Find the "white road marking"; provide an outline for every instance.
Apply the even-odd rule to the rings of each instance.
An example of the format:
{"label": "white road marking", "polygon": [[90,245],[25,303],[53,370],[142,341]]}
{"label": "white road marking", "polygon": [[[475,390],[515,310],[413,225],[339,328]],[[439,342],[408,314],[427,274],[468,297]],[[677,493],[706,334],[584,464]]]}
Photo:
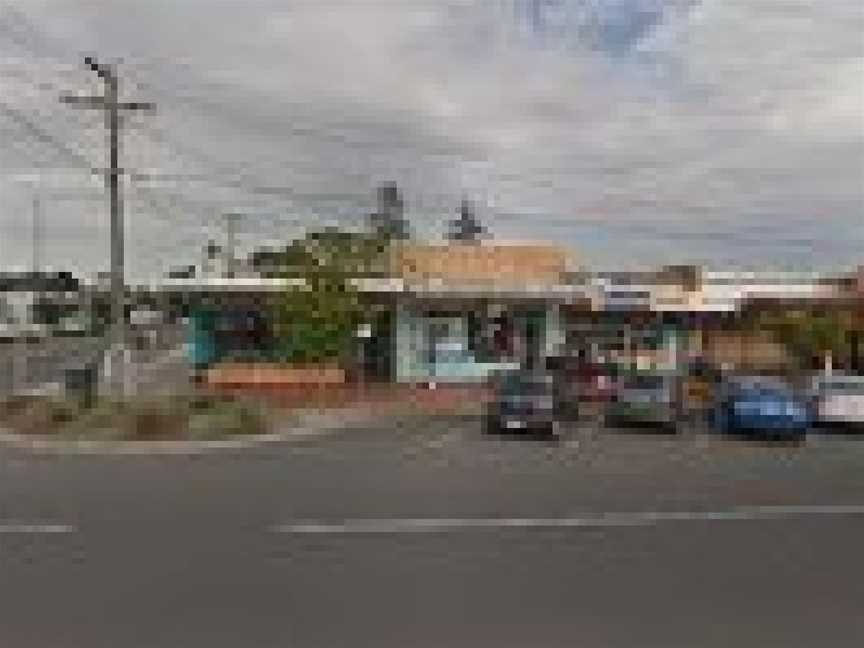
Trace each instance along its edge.
{"label": "white road marking", "polygon": [[511,528],[532,529],[555,528],[593,528],[654,525],[665,522],[708,521],[748,521],[814,516],[864,516],[864,505],[791,505],[787,506],[745,506],[719,511],[660,511],[608,512],[586,517],[527,518],[521,517],[465,518],[424,518],[352,519],[334,523],[317,521],[296,522],[278,525],[271,529],[277,533],[298,535],[305,534],[372,534],[435,533],[481,529],[500,529]]}
{"label": "white road marking", "polygon": [[62,524],[26,523],[5,522],[0,522],[0,534],[67,534],[76,532],[76,528],[72,525]]}
{"label": "white road marking", "polygon": [[462,436],[462,433],[458,431],[449,431],[441,435],[430,440],[425,441],[421,443],[421,447],[428,450],[435,450],[443,448],[443,447],[456,441]]}

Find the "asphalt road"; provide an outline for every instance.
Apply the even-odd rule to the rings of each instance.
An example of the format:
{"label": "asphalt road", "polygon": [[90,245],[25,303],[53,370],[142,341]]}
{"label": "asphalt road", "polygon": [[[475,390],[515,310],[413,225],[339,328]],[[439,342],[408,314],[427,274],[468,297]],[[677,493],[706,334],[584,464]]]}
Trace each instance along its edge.
{"label": "asphalt road", "polygon": [[195,457],[36,457],[0,450],[0,645],[18,648],[179,647],[558,647],[856,647],[864,644],[864,437],[813,437],[804,447],[766,446],[693,434],[678,438],[574,428],[560,444],[482,436],[477,422],[454,420],[350,430],[282,446]]}

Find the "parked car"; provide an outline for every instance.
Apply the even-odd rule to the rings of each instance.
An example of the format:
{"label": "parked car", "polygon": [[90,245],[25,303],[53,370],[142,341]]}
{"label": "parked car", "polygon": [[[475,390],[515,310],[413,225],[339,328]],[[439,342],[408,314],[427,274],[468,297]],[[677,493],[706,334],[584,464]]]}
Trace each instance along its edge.
{"label": "parked car", "polygon": [[804,438],[812,420],[811,408],[807,398],[799,394],[788,384],[779,379],[759,376],[730,379],[722,385],[711,414],[712,423],[717,430],[727,433],[745,434],[782,439],[799,440]]}
{"label": "parked car", "polygon": [[555,373],[556,377],[560,381],[565,392],[565,403],[572,403],[574,410],[579,403],[604,403],[609,401],[614,393],[615,379],[607,367],[576,357],[555,357],[547,359],[547,367]]}
{"label": "parked car", "polygon": [[580,366],[571,359],[562,357],[547,358],[546,370],[552,374],[554,382],[558,409],[558,414],[561,418],[573,420],[577,419],[580,413],[580,404],[585,402],[586,390],[586,385],[579,370]]}
{"label": "parked car", "polygon": [[0,340],[7,342],[12,342],[37,341],[43,339],[49,335],[50,331],[47,325],[35,323],[2,322],[0,325]]}
{"label": "parked car", "polygon": [[494,396],[488,406],[485,419],[486,429],[491,432],[510,431],[539,432],[551,435],[557,434],[561,405],[560,384],[552,373],[544,371],[516,370],[499,374],[494,382]]}
{"label": "parked car", "polygon": [[719,368],[700,358],[696,358],[685,365],[682,372],[682,382],[680,394],[682,412],[690,416],[696,415],[701,419],[710,408],[715,398],[715,390],[722,381],[722,377]]}
{"label": "parked car", "polygon": [[678,397],[678,377],[670,372],[640,372],[622,377],[606,409],[606,422],[613,424],[648,424],[661,426],[665,428],[676,430],[679,416]]}
{"label": "parked car", "polygon": [[580,385],[580,400],[592,403],[606,403],[611,400],[615,392],[616,379],[611,369],[595,363],[585,363],[577,369],[577,378]]}
{"label": "parked car", "polygon": [[864,376],[840,374],[838,375],[821,375],[813,379],[811,389],[813,412],[817,423],[825,425],[831,424],[852,426],[864,430]]}
{"label": "parked car", "polygon": [[165,319],[165,315],[162,311],[144,308],[137,308],[129,312],[129,322],[132,327],[154,327],[164,323]]}
{"label": "parked car", "polygon": [[88,334],[90,327],[84,316],[80,315],[75,315],[61,318],[52,331],[55,336],[62,337],[73,337],[84,336]]}
{"label": "parked car", "polygon": [[6,321],[0,321],[0,341],[12,341],[16,339],[18,327],[14,322]]}

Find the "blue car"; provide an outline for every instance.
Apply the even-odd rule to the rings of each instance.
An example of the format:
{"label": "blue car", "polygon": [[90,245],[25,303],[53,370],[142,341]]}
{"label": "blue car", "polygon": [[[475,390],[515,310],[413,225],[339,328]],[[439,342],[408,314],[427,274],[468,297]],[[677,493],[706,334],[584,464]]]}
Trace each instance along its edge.
{"label": "blue car", "polygon": [[723,433],[742,434],[778,439],[800,440],[804,438],[813,419],[810,405],[806,399],[797,395],[793,389],[781,381],[760,377],[748,379],[737,379],[722,386],[712,413],[714,427]]}

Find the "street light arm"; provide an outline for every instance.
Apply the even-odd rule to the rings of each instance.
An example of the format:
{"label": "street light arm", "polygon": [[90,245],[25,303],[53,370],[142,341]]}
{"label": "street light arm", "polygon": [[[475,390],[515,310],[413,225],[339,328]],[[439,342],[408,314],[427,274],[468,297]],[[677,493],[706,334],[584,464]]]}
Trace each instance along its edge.
{"label": "street light arm", "polygon": [[75,107],[88,108],[106,108],[106,103],[105,98],[100,96],[70,95],[60,95],[60,102],[71,105]]}
{"label": "street light arm", "polygon": [[60,102],[74,107],[87,109],[96,108],[106,109],[113,106],[120,110],[138,110],[150,112],[155,112],[156,106],[155,102],[132,101],[113,104],[104,97],[100,96],[74,95],[65,94],[60,96]]}
{"label": "street light arm", "polygon": [[118,108],[122,110],[140,110],[152,112],[156,111],[156,104],[153,102],[137,102],[133,101],[131,102],[122,102],[117,104]]}

